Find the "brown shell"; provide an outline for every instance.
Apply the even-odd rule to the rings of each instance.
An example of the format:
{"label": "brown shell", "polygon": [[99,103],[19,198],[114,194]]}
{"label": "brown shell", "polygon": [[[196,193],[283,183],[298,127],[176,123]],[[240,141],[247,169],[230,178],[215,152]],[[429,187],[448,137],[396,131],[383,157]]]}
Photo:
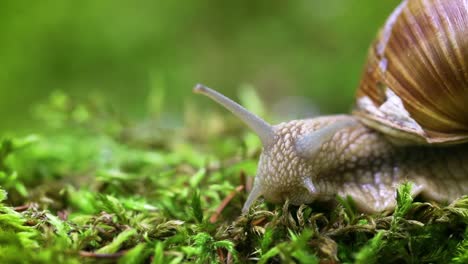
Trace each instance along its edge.
{"label": "brown shell", "polygon": [[[402,2],[390,16],[370,49],[363,77],[357,93],[357,108],[355,112],[367,124],[387,133],[425,143],[451,144],[468,141],[468,0],[408,0]],[[395,107],[401,113],[391,113]]]}

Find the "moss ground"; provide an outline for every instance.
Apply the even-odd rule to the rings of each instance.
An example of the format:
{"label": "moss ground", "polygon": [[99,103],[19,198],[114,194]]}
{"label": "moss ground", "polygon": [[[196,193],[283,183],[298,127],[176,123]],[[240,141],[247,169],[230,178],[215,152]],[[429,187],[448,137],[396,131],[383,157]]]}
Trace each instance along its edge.
{"label": "moss ground", "polygon": [[298,206],[276,205],[258,202],[247,215],[241,216],[240,211],[254,177],[260,146],[255,136],[226,121],[226,117],[213,114],[200,113],[192,109],[186,114],[188,122],[180,129],[168,127],[162,118],[154,117],[138,122],[127,121],[118,111],[92,100],[76,101],[58,92],[46,103],[38,107],[35,112],[45,126],[35,135],[3,137],[0,148],[0,263],[239,263],[468,263],[468,197],[462,197],[448,206],[413,200],[409,195],[411,184],[402,185],[396,194],[398,206],[395,212],[376,215],[359,214],[350,199],[337,197],[336,204],[318,204]]}

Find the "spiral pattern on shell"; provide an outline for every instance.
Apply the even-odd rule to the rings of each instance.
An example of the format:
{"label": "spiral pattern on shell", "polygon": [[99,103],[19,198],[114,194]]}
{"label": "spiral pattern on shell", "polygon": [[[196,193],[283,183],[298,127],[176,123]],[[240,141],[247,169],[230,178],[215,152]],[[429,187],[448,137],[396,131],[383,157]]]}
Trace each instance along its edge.
{"label": "spiral pattern on shell", "polygon": [[371,47],[361,83],[357,92],[357,108],[355,112],[366,123],[381,131],[400,137],[412,138],[424,143],[454,143],[468,141],[468,0],[407,0],[402,2],[389,18]]}

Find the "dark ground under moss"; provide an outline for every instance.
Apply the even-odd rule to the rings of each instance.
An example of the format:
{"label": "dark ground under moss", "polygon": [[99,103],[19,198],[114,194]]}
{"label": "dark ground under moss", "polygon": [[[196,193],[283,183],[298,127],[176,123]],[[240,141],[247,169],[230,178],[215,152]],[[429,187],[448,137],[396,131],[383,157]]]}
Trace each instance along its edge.
{"label": "dark ground under moss", "polygon": [[463,197],[449,205],[439,205],[422,201],[413,201],[409,195],[411,184],[402,185],[396,195],[398,207],[394,212],[384,215],[368,215],[357,213],[351,200],[337,197],[337,204],[316,204],[299,206],[273,205],[260,202],[245,216],[240,215],[241,207],[251,186],[261,145],[255,136],[242,130],[233,122],[226,121],[224,116],[202,113],[197,116],[204,116],[202,128],[194,119],[196,110],[191,109],[187,114],[188,121],[183,129],[164,128],[156,117],[138,122],[129,122],[109,107],[93,101],[76,102],[65,95],[58,93],[35,111],[46,127],[37,134],[23,137],[3,137],[0,148],[0,263],[215,263],[435,263],[468,263],[468,243],[466,239],[468,218],[468,197]]}

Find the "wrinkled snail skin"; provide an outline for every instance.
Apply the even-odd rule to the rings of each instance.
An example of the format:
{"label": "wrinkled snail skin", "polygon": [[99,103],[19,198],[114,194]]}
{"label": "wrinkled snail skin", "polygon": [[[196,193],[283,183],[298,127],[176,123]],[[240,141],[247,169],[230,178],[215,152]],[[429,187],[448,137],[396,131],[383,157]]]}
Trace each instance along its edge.
{"label": "wrinkled snail skin", "polygon": [[362,79],[356,93],[356,106],[351,115],[324,116],[311,119],[295,120],[272,126],[230,99],[215,91],[202,85],[195,86],[194,92],[206,95],[233,113],[260,137],[263,146],[253,187],[243,207],[244,214],[260,196],[273,203],[281,203],[287,200],[292,204],[297,205],[339,196],[351,196],[361,211],[379,212],[395,208],[395,192],[398,185],[409,180],[414,183],[413,196],[420,195],[429,200],[440,202],[449,202],[468,193],[468,0],[403,0],[390,16],[370,48]]}
{"label": "wrinkled snail skin", "polygon": [[[367,127],[351,116],[340,115],[293,121],[275,126],[277,142],[264,150],[260,158],[257,176],[255,183],[266,200],[276,203],[281,203],[288,199],[291,204],[298,205],[318,200],[334,198],[337,194],[344,197],[350,195],[360,210],[367,212],[378,212],[395,208],[395,188],[403,182],[410,181],[414,183],[413,195],[421,194],[424,198],[441,202],[449,202],[468,192],[468,145],[460,145],[449,147],[397,146],[380,133]],[[302,154],[297,145],[302,137],[335,123],[354,120],[321,144],[316,153]]]}
{"label": "wrinkled snail skin", "polygon": [[[334,198],[336,195],[352,197],[359,209],[366,212],[377,212],[393,209],[395,205],[395,190],[399,184],[409,181],[414,182],[413,196],[420,194],[425,198],[441,202],[448,202],[468,192],[468,144],[441,147],[412,145],[399,145],[394,143],[385,135],[363,124],[357,117],[349,115],[321,116],[313,119],[295,120],[271,126],[262,120],[261,131],[270,137],[263,137],[263,150],[260,157],[254,185],[243,208],[245,214],[258,197],[263,196],[268,202],[281,203],[287,200],[294,205],[306,204],[314,201]],[[236,103],[211,89],[198,85],[193,91],[207,95],[224,106],[246,122],[258,122],[259,118],[248,112]]]}

